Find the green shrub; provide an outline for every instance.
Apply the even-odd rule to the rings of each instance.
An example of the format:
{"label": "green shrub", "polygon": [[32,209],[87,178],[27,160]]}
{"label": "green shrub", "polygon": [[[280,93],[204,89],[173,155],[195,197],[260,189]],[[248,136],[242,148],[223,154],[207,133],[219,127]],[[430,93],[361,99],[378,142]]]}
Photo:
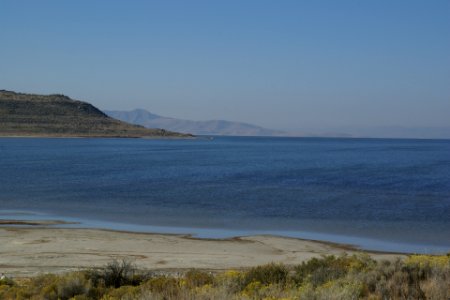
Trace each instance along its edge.
{"label": "green shrub", "polygon": [[246,272],[244,276],[244,287],[253,282],[258,282],[264,285],[275,284],[285,284],[287,280],[288,270],[285,265],[272,263],[267,265],[259,266],[255,267]]}
{"label": "green shrub", "polygon": [[325,256],[322,258],[314,258],[295,267],[294,268],[295,274],[293,277],[295,282],[300,285],[308,281],[315,287],[325,283],[345,276],[350,272],[357,272],[366,271],[375,266],[376,262],[367,256],[346,256],[346,255],[338,257],[332,256]]}
{"label": "green shrub", "polygon": [[15,284],[13,280],[9,278],[3,278],[5,279],[0,279],[0,286],[4,285],[9,286],[13,286]]}

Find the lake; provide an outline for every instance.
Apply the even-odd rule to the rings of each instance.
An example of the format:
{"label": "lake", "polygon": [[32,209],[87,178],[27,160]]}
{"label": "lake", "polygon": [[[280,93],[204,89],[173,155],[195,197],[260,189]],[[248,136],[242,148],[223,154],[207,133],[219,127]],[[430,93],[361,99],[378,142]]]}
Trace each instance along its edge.
{"label": "lake", "polygon": [[442,253],[450,251],[450,140],[354,139],[233,137],[216,137],[212,139],[177,140],[123,139],[0,138],[0,219],[58,219],[81,222],[71,226],[172,233],[190,233],[200,237],[217,238],[256,234],[271,234],[352,244],[366,249],[399,252]]}

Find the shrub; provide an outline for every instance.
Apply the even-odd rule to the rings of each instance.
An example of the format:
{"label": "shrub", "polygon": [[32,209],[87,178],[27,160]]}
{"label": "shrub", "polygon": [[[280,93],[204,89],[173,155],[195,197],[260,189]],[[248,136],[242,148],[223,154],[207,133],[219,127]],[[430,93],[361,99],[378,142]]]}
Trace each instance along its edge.
{"label": "shrub", "polygon": [[245,288],[244,281],[244,273],[238,271],[232,270],[230,270],[219,274],[215,276],[214,280],[214,284],[226,290],[231,293],[236,293],[244,289]]}
{"label": "shrub", "polygon": [[103,278],[106,286],[112,286],[117,288],[123,285],[131,284],[134,275],[136,270],[135,266],[128,260],[124,259],[120,261],[114,260],[106,265]]}
{"label": "shrub", "polygon": [[308,281],[312,283],[314,287],[316,287],[325,283],[342,277],[346,275],[350,272],[357,272],[366,271],[375,266],[376,262],[369,257],[364,255],[356,256],[348,256],[344,255],[339,257],[332,256],[325,256],[321,258],[314,258],[297,266],[294,268],[295,274],[293,277],[295,282],[300,285]]}
{"label": "shrub", "polygon": [[416,265],[406,265],[402,260],[398,259],[392,263],[384,262],[379,265],[376,270],[377,271],[380,279],[376,285],[375,294],[382,298],[407,299],[425,299],[425,294],[421,287],[421,282],[428,276]]}
{"label": "shrub", "polygon": [[450,299],[450,275],[445,275],[447,276],[440,276],[434,277],[426,281],[421,284],[422,289],[427,299]]}
{"label": "shrub", "polygon": [[184,279],[186,286],[189,288],[199,287],[205,285],[214,283],[213,282],[214,278],[212,274],[208,274],[208,273],[193,269],[189,271],[185,274]]}
{"label": "shrub", "polygon": [[85,274],[86,278],[91,281],[94,287],[100,286],[113,287],[118,288],[124,285],[139,285],[143,280],[143,278],[136,274],[136,267],[128,260],[124,259],[120,261],[114,260],[109,263],[103,268],[99,270],[93,269],[86,271]]}
{"label": "shrub", "polygon": [[7,278],[0,279],[0,286],[4,285],[8,286],[12,286],[14,285],[14,281],[12,279],[5,277]]}
{"label": "shrub", "polygon": [[175,299],[179,295],[181,290],[180,287],[180,281],[172,277],[162,276],[152,278],[143,284],[143,290],[149,290],[153,293],[163,295],[165,299]]}
{"label": "shrub", "polygon": [[90,282],[86,280],[84,274],[80,273],[71,273],[61,278],[57,283],[57,291],[58,299],[64,300],[69,299],[78,295],[87,295],[91,287]]}
{"label": "shrub", "polygon": [[118,299],[122,300],[129,299],[138,299],[138,295],[140,294],[140,290],[138,287],[128,286],[121,286],[120,288],[112,289],[109,290],[103,297],[103,298],[110,299]]}
{"label": "shrub", "polygon": [[288,269],[284,265],[271,263],[266,265],[260,266],[255,267],[246,272],[244,276],[244,285],[246,286],[253,282],[258,282],[264,285],[275,284],[285,284],[287,279],[288,273]]}
{"label": "shrub", "polygon": [[336,281],[331,281],[317,288],[316,295],[317,299],[337,300],[358,299],[362,297],[363,293],[363,287],[361,283],[357,282],[351,282],[344,280],[334,280]]}
{"label": "shrub", "polygon": [[270,264],[252,268],[247,271],[228,271],[215,275],[197,270],[190,270],[181,278],[170,276],[152,276],[144,273],[138,274],[133,265],[126,261],[109,263],[104,269],[69,273],[61,275],[43,275],[25,280],[19,280],[15,283],[0,284],[0,299],[66,300],[64,299],[85,300],[100,299],[104,300],[159,299],[201,300],[206,299],[222,300],[227,299],[356,299],[450,299],[450,266],[447,262],[448,257],[430,256],[412,256],[402,260],[376,262],[365,256],[329,256],[321,258],[316,258],[295,267],[290,277],[288,267],[278,264]]}
{"label": "shrub", "polygon": [[408,257],[404,260],[405,265],[417,265],[423,268],[426,267],[438,267],[436,268],[446,267],[450,266],[450,254],[449,254],[445,256],[443,255],[439,256],[425,255],[412,255]]}

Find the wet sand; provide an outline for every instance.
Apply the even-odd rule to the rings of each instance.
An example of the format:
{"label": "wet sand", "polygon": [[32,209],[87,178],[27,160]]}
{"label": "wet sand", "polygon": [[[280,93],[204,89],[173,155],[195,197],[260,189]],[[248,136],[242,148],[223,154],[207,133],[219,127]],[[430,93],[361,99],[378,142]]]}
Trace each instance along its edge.
{"label": "wet sand", "polygon": [[[103,266],[114,259],[129,259],[135,263],[138,268],[171,272],[177,272],[192,268],[197,268],[215,271],[226,269],[239,269],[272,262],[278,262],[288,264],[298,264],[313,257],[319,257],[323,255],[339,255],[344,253],[351,254],[361,252],[349,246],[330,243],[264,235],[226,239],[199,239],[184,235],[174,235],[124,232],[95,229],[84,229],[60,228],[37,226],[6,226],[0,225],[0,271],[5,273],[12,277],[22,277],[33,276],[43,273],[58,273]],[[366,252],[376,259],[393,259],[401,255],[397,254]]]}

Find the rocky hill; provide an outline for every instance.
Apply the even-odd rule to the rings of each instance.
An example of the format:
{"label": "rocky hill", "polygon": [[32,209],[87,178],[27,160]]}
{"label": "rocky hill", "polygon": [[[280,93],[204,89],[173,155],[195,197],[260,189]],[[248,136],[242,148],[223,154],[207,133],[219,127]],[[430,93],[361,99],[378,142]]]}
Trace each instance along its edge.
{"label": "rocky hill", "polygon": [[283,136],[288,134],[281,131],[269,129],[246,123],[221,120],[198,121],[187,120],[165,117],[154,114],[142,109],[137,109],[132,111],[104,111],[110,116],[129,123],[142,125],[148,128],[155,127],[160,127],[179,132],[189,132],[198,135],[216,135],[239,136]]}
{"label": "rocky hill", "polygon": [[92,105],[85,102],[74,100],[64,95],[57,94],[51,95],[44,95],[17,93],[12,91],[0,90],[0,136],[44,136],[67,137],[188,137],[193,135],[178,133],[161,129],[150,129],[140,126],[127,123],[110,117]]}

